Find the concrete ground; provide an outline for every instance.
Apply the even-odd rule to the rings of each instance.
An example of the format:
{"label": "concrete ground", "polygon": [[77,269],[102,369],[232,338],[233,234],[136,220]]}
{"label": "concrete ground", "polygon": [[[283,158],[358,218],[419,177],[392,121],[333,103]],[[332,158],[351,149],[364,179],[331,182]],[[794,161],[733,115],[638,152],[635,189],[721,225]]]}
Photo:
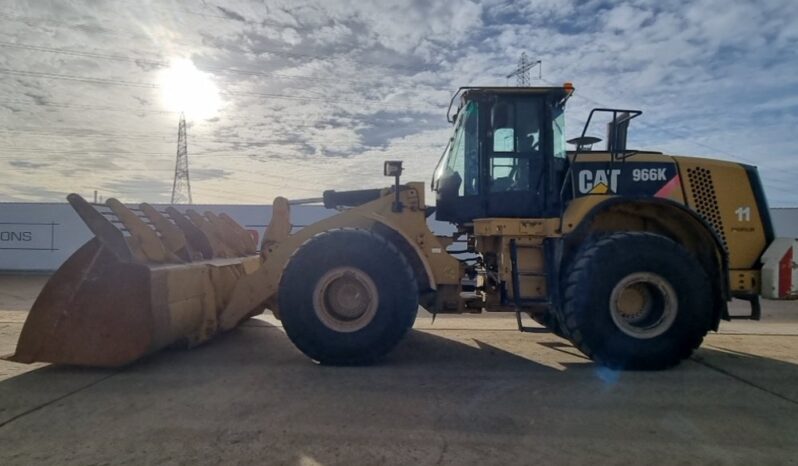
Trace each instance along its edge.
{"label": "concrete ground", "polygon": [[[373,367],[337,368],[318,366],[299,354],[271,316],[258,318],[198,349],[165,351],[122,370],[93,370],[41,365],[24,366],[0,360],[0,464],[162,464],[253,463],[306,464],[631,464],[654,463],[705,464],[798,464],[798,302],[764,302],[765,321],[723,323],[719,334],[711,334],[693,357],[676,368],[665,372],[613,372],[593,365],[565,341],[547,333],[520,334],[509,315],[439,317],[433,325],[428,314],[420,315],[414,331],[384,363]],[[0,277],[0,353],[12,352],[27,309],[44,281],[43,277]]]}

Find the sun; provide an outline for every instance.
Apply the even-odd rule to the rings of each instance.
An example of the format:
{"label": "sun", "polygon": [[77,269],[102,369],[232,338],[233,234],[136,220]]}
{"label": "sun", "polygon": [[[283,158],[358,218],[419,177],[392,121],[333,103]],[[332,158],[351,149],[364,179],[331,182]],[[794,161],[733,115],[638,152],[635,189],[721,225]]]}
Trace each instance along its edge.
{"label": "sun", "polygon": [[171,66],[160,73],[159,80],[163,102],[168,111],[182,112],[190,119],[208,119],[214,117],[221,105],[221,101],[218,89],[209,74],[198,70],[190,59],[176,59],[171,61]]}

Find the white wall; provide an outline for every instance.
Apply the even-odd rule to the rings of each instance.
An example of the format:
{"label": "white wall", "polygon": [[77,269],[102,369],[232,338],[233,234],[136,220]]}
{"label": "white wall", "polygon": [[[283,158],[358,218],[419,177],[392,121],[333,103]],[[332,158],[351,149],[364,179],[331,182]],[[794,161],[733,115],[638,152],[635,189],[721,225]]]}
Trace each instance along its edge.
{"label": "white wall", "polygon": [[[74,251],[91,238],[91,233],[68,203],[0,203],[0,271],[52,271],[58,268]],[[192,208],[200,212],[211,211],[216,213],[225,212],[247,229],[257,231],[260,238],[271,215],[271,205],[193,205]],[[798,238],[798,208],[773,208],[771,212],[776,236]],[[336,213],[321,206],[293,206],[291,213],[292,223],[299,228]],[[448,224],[429,219],[429,225],[437,234],[450,234],[454,229]],[[166,206],[154,205],[159,209]],[[186,207],[177,206],[182,210]]]}
{"label": "white wall", "polygon": [[798,238],[798,208],[771,208],[771,215],[774,226],[775,233],[777,237],[783,237]]}

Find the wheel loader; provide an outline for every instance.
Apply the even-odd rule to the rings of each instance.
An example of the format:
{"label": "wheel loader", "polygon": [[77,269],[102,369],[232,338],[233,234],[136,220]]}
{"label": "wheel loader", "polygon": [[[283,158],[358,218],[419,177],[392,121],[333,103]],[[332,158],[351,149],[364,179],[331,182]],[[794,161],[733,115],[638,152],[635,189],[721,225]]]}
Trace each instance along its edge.
{"label": "wheel loader", "polygon": [[[392,187],[326,192],[319,198],[292,202],[280,197],[274,199],[272,216],[260,246],[230,217],[169,208],[162,212],[145,203],[133,208],[111,198],[105,205],[92,205],[73,193],[67,199],[96,236],[71,256],[51,278],[32,307],[11,360],[26,363],[38,361],[89,366],[122,366],[167,346],[200,344],[267,309],[280,319],[287,336],[307,357],[327,365],[371,364],[389,353],[414,324],[419,306],[434,314],[496,312],[513,313],[521,331],[530,331],[530,319],[565,339],[598,364],[618,369],[664,369],[688,357],[708,332],[732,317],[726,304],[733,298],[751,301],[751,320],[760,318],[761,257],[775,237],[757,168],[727,161],[676,156],[627,148],[627,130],[640,111],[602,108],[592,110],[580,137],[566,142],[564,109],[575,88],[568,83],[560,87],[467,87],[456,92],[447,115],[454,132],[433,174],[434,206],[427,203],[423,182],[400,183],[401,161],[385,161],[384,174],[395,179]],[[306,202],[320,202],[339,213],[293,232],[289,207]],[[586,132],[601,114],[608,119],[606,149],[592,149],[599,140]],[[437,235],[427,225],[430,217],[456,226],[452,235]]]}

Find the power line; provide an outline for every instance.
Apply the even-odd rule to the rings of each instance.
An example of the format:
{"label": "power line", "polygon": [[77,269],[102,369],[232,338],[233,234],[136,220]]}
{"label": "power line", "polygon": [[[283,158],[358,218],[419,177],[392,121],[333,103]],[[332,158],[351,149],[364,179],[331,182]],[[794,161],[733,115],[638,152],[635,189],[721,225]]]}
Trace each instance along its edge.
{"label": "power line", "polygon": [[66,108],[86,110],[92,110],[107,111],[140,114],[174,114],[178,113],[177,111],[155,110],[150,110],[134,108],[86,105],[80,104],[72,104],[52,102],[39,102],[39,103],[28,101],[0,100],[0,104],[5,104],[9,105],[18,104],[24,104],[29,107],[47,107]]}
{"label": "power line", "polygon": [[[155,110],[127,107],[94,106],[90,105],[60,103],[58,102],[40,102],[17,100],[0,100],[0,104],[23,104],[27,108],[46,107],[71,108],[85,110],[92,110],[109,111],[139,114],[165,114],[172,115],[180,112],[175,111]],[[291,118],[284,116],[276,117],[272,116],[270,122],[275,124],[286,123],[291,123],[292,127],[308,127],[317,128],[319,124],[325,124],[325,121],[319,122],[319,119],[331,118],[328,114],[320,113],[295,118]],[[24,129],[4,128],[0,128],[0,132],[13,131],[24,131]],[[310,123],[297,125],[296,122],[301,122],[305,123],[316,119],[316,123]],[[82,127],[74,130],[79,132],[86,131]],[[59,128],[67,131],[71,131],[74,129],[64,128]],[[34,128],[33,131],[37,131],[42,128]],[[148,131],[143,134],[153,134]],[[95,128],[91,131],[97,131]]]}
{"label": "power line", "polygon": [[[781,192],[786,192],[793,193],[793,185],[791,177],[788,179],[781,179],[773,177],[769,177],[770,185],[768,187]],[[255,160],[257,156],[236,154],[229,155],[225,152],[206,153],[199,156],[194,155],[194,158],[205,158],[209,157],[225,159],[234,158],[243,158]],[[27,149],[23,148],[21,152],[25,152],[29,153],[33,152],[46,153],[57,155],[83,155],[86,151],[82,150],[71,152],[50,152],[46,150]],[[173,171],[170,169],[165,169],[149,168],[145,169],[133,168],[120,168],[119,171],[123,172],[130,171],[152,172],[165,171]],[[123,155],[133,156],[140,155],[152,155],[168,157],[169,153],[151,152],[137,152],[135,153],[127,153]],[[295,181],[295,179],[272,174],[268,178],[284,179],[288,181]],[[289,157],[293,154],[275,154],[263,153],[262,156],[275,155]],[[199,167],[198,170],[214,169],[217,167]],[[95,170],[94,168],[78,169],[73,170],[84,171]],[[4,160],[15,160],[18,158],[7,158]],[[782,185],[782,188],[772,185],[774,184]],[[0,156],[0,160],[5,159]],[[11,149],[18,150],[16,147]],[[225,170],[230,168],[222,168]]]}
{"label": "power line", "polygon": [[[282,180],[295,185],[298,179],[294,177],[283,176],[271,174],[267,176],[265,174],[262,178],[254,179],[240,176],[240,171],[234,171],[229,169],[218,169],[226,172],[225,176],[231,180],[237,182],[239,181],[259,185],[264,184],[269,185],[268,180]],[[96,173],[105,173],[110,171],[122,173],[132,172],[137,173],[157,172],[160,173],[174,173],[174,168],[131,168],[125,167],[117,169],[106,169],[94,167],[69,167],[70,171],[83,172],[90,171]],[[218,168],[212,167],[195,167],[194,171],[213,170]],[[198,182],[201,184],[212,180],[205,178],[201,179],[195,179],[195,186]],[[297,189],[318,192],[320,188],[299,188]],[[253,174],[250,170],[245,173]],[[283,187],[283,185],[274,185],[278,187]]]}
{"label": "power line", "polygon": [[[103,85],[110,85],[139,88],[158,89],[161,87],[155,83],[137,82],[127,81],[116,79],[99,78],[32,71],[2,68],[0,68],[0,73],[20,76],[71,81]],[[377,104],[381,106],[389,107],[393,106],[383,102],[365,100],[361,101],[315,97],[308,97],[262,92],[250,92],[240,91],[236,92],[220,90],[220,94],[232,96],[250,96],[305,101],[344,103],[358,105],[364,105]]]}
{"label": "power line", "polygon": [[[172,134],[141,131],[126,131],[122,133],[115,131],[102,131],[95,128],[58,127],[45,130],[38,128],[29,129],[25,128],[0,128],[0,134],[5,133],[35,136],[37,140],[44,138],[72,141],[86,140],[101,142],[119,140],[142,141],[150,141],[162,144],[164,138],[173,138]],[[297,145],[301,146],[310,145],[323,145],[327,147],[348,148],[353,146],[376,149],[388,147],[431,147],[431,144],[418,142],[389,140],[383,145],[365,145],[359,142],[327,140],[305,140],[301,141],[269,138],[262,138],[256,139],[234,136],[205,135],[199,134],[192,137],[202,143],[234,145]],[[292,124],[291,128],[318,128],[313,124]],[[9,149],[14,150],[27,149],[24,147],[15,147]],[[298,119],[295,121],[307,121],[307,119]],[[157,141],[153,138],[162,138]]]}
{"label": "power line", "polygon": [[[123,152],[116,150],[89,148],[76,148],[69,150],[50,148],[10,146],[12,147],[0,147],[0,160],[16,160],[20,158],[12,154],[39,154],[68,157],[74,160],[75,156],[85,156],[92,154],[107,156],[112,155],[122,158],[128,157],[153,156],[172,157],[168,152],[147,151]],[[306,144],[275,144],[271,146],[264,146],[257,149],[212,149],[207,147],[199,146],[203,150],[192,155],[194,159],[212,158],[221,159],[249,159],[261,162],[263,157],[277,156],[282,157],[293,157],[304,154],[300,151],[286,152],[281,153],[273,151],[275,147],[300,147],[315,146],[311,143]],[[325,145],[320,149],[340,150],[353,149],[362,152],[393,152],[389,149],[400,150],[421,147],[416,145],[408,146],[390,146],[386,148],[366,146],[351,146]],[[423,146],[429,148],[430,153],[439,153],[439,147]],[[163,141],[164,146],[169,142]],[[90,157],[83,160],[92,160]]]}
{"label": "power line", "polygon": [[[329,62],[342,57],[346,60],[361,64],[398,70],[404,70],[415,72],[418,70],[392,63],[385,63],[353,57],[351,55],[335,56],[329,54],[323,55],[291,51],[280,50],[267,47],[260,46],[255,50],[250,53],[269,54],[291,58],[312,59]],[[0,14],[0,18],[24,23],[29,26],[34,27],[31,23],[48,23],[59,24],[69,28],[74,28],[74,23],[56,20],[48,18],[38,18],[24,17]],[[197,48],[197,44],[178,40],[170,39],[169,43],[183,45],[190,48]],[[101,31],[96,34],[111,36],[122,37],[118,32],[112,33]],[[133,33],[129,33],[124,36],[133,39],[140,39]],[[386,76],[380,76],[375,79],[385,81]],[[219,16],[220,19],[231,20],[231,18]],[[187,13],[199,16],[204,16],[198,13]],[[389,75],[387,78],[396,78],[396,75]],[[348,81],[345,79],[337,80],[338,81]],[[351,82],[357,82],[359,81],[349,80]],[[437,89],[440,90],[449,90],[447,89]],[[149,39],[147,36],[142,37]]]}
{"label": "power line", "polygon": [[135,82],[116,79],[112,79],[88,77],[42,72],[23,70],[0,68],[0,73],[20,76],[62,80],[89,83],[94,84],[111,85],[142,88],[156,89],[160,87],[153,83]]}
{"label": "power line", "polygon": [[[154,83],[141,83],[95,78],[87,78],[65,75],[15,70],[10,70],[0,69],[0,72],[18,73],[26,75],[42,76],[48,78],[59,79],[78,80],[102,84],[118,84],[132,86],[152,88],[157,87]],[[757,164],[757,162],[721,149],[690,139],[686,136],[658,126],[643,122],[643,125],[653,129],[657,129],[661,131],[684,140],[689,143],[726,155],[734,159],[748,163]],[[67,107],[112,109],[109,107],[105,107],[61,104],[60,106]],[[260,93],[246,93],[249,94],[263,96],[275,97],[296,98],[296,96],[282,96],[274,94]],[[606,106],[606,105],[580,94],[576,94],[576,96],[583,99],[600,106]],[[45,103],[42,105],[51,105],[56,106],[56,104],[51,104]],[[312,98],[307,98],[310,100],[319,100]],[[172,112],[158,112],[161,113],[174,113]],[[235,143],[240,141],[233,141],[230,143]]]}
{"label": "power line", "polygon": [[[651,129],[655,129],[673,136],[695,145],[733,158],[746,163],[757,164],[757,162],[719,148],[708,145],[694,140],[683,134],[679,134],[670,129],[649,123],[643,120],[640,124]],[[579,93],[575,93],[574,96],[580,98],[600,107],[611,107]],[[551,85],[557,85],[545,80],[543,81]]]}
{"label": "power line", "polygon": [[[0,41],[0,47],[12,48],[71,56],[86,58],[91,58],[148,65],[162,68],[170,66],[170,62],[159,60],[103,53],[82,51],[67,49],[12,42]],[[202,71],[214,71],[266,77],[270,77],[282,79],[292,79],[333,82],[337,83],[344,82],[348,82],[357,84],[368,83],[367,81],[359,81],[335,78],[329,78],[299,75],[291,75],[273,72],[268,72],[226,67],[203,66]]]}
{"label": "power line", "polygon": [[[102,156],[106,156],[111,155],[109,149],[75,149],[68,151],[42,148],[24,147],[0,147],[0,151],[10,151],[16,153],[40,153],[61,156],[69,156],[95,154]],[[122,155],[136,156],[141,155],[171,156],[171,154],[160,152],[146,152],[138,151],[134,153],[116,153],[117,156]],[[11,154],[6,154],[0,157],[1,159],[16,159]]]}

